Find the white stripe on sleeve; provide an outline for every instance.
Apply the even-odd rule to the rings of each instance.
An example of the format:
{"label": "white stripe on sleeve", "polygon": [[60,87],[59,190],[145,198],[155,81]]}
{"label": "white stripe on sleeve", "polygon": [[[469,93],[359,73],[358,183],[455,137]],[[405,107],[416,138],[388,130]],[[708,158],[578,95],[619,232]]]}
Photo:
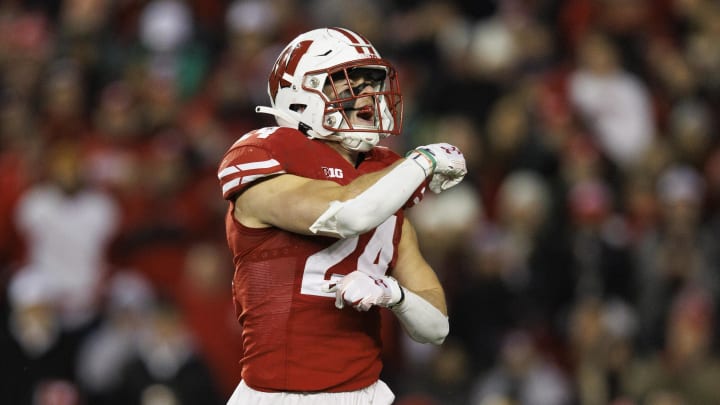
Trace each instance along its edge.
{"label": "white stripe on sleeve", "polygon": [[246,163],[227,167],[218,173],[218,179],[221,179],[229,175],[244,171],[269,168],[280,165],[278,161],[274,159],[270,159],[263,161]]}

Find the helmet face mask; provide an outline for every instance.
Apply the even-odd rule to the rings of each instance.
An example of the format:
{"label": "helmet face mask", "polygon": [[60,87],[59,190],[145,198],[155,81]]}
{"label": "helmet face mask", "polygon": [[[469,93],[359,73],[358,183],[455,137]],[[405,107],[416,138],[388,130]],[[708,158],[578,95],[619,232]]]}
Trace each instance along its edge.
{"label": "helmet face mask", "polygon": [[378,143],[381,138],[400,133],[402,126],[402,99],[396,72],[392,65],[380,57],[372,46],[364,37],[343,28],[317,29],[301,35],[288,45],[277,60],[270,76],[268,90],[273,108],[264,111],[275,115],[279,125],[295,127],[304,131],[308,136],[341,142],[348,150],[367,151]]}

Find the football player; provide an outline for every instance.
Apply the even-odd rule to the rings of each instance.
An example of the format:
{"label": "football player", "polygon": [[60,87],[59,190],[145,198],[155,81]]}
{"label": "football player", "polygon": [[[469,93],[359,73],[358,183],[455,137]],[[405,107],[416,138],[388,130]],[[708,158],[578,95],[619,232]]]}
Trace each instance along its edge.
{"label": "football player", "polygon": [[363,36],[344,28],[322,28],[299,35],[280,54],[269,77],[268,90],[272,107],[257,107],[257,112],[274,115],[279,126],[257,129],[242,136],[227,151],[217,171],[224,198],[230,202],[226,222],[227,239],[234,259],[233,296],[243,335],[242,380],[227,404],[391,404],[395,395],[379,378],[381,370],[380,307],[390,308],[411,338],[422,343],[441,344],[449,331],[443,287],[421,254],[413,227],[404,216],[404,209],[420,201],[426,187],[437,193],[458,184],[466,173],[464,156],[456,147],[443,143],[418,147],[403,157],[377,144],[382,138],[402,132],[402,100],[396,71]]}

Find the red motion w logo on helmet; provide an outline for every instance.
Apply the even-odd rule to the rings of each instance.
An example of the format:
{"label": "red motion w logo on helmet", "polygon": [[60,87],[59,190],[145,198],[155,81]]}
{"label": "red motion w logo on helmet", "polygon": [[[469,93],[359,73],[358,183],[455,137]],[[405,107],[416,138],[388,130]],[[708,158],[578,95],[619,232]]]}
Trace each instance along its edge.
{"label": "red motion w logo on helmet", "polygon": [[292,76],[294,75],[298,64],[303,55],[307,52],[313,41],[308,40],[306,41],[302,41],[291,47],[287,47],[278,58],[271,73],[269,81],[270,90],[272,99],[274,100],[280,87],[289,87],[291,84],[288,80],[284,78],[285,74]]}

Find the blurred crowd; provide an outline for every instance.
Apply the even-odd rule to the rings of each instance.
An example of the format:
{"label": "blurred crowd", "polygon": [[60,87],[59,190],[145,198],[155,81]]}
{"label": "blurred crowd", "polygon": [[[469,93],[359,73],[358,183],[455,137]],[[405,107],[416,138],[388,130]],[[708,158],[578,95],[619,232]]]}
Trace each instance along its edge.
{"label": "blurred crowd", "polygon": [[239,380],[240,335],[230,294],[233,265],[226,246],[223,222],[226,208],[214,172],[225,149],[246,131],[274,123],[253,109],[267,103],[267,75],[278,53],[296,34],[321,26],[343,26],[364,34],[399,69],[405,112],[403,135],[383,141],[400,154],[416,145],[441,141],[458,145],[467,157],[469,173],[462,185],[440,195],[429,194],[411,213],[425,254],[447,290],[451,331],[443,347],[415,344],[403,335],[392,316],[384,316],[385,367],[383,377],[398,395],[397,405],[720,405],[720,336],[715,326],[720,317],[720,142],[720,3],[714,0],[347,0],[7,0],[0,3],[0,349],[0,404],[129,405],[223,404]]}

